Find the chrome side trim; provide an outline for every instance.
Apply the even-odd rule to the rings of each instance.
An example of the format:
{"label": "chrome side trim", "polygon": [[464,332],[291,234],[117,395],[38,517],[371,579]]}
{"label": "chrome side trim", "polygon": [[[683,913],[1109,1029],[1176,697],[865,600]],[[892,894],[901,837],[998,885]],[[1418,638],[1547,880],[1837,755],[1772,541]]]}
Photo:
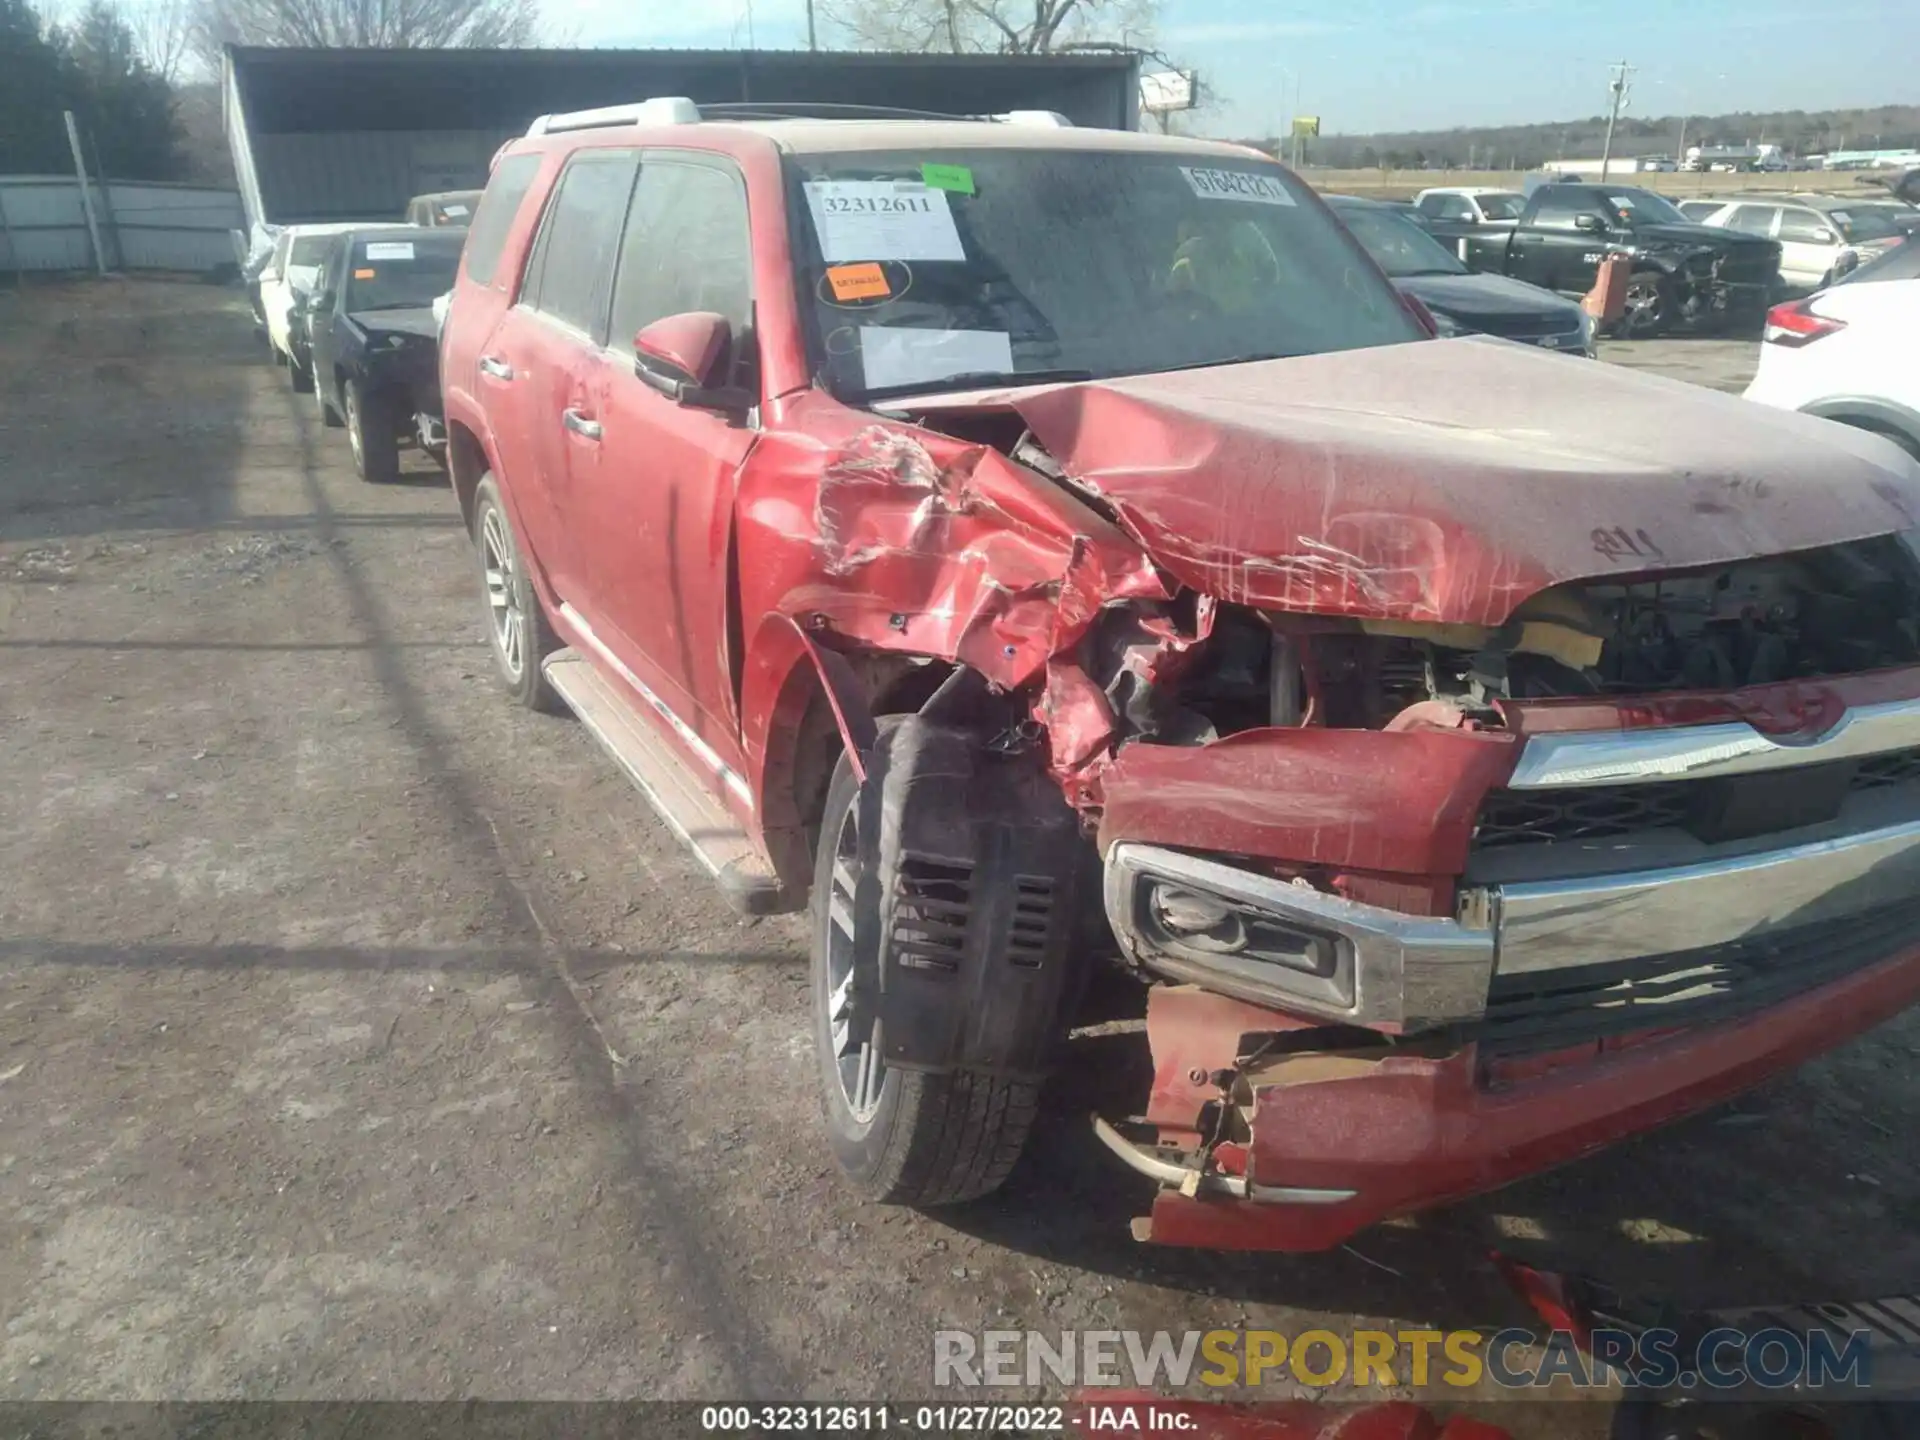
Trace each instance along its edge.
{"label": "chrome side trim", "polygon": [[1182,1189],[1192,1183],[1196,1194],[1224,1195],[1230,1198],[1253,1200],[1257,1203],[1338,1204],[1356,1197],[1356,1190],[1307,1187],[1250,1185],[1244,1178],[1216,1173],[1202,1174],[1178,1163],[1150,1154],[1128,1140],[1096,1114],[1092,1122],[1096,1137],[1129,1167],[1163,1184]]}
{"label": "chrome side trim", "polygon": [[638,678],[597,635],[583,616],[568,603],[562,602],[560,610],[567,621],[599,656],[653,709],[664,719],[690,752],[723,781],[751,814],[755,807],[751,788],[744,778],[727,766],[718,754],[653,691]]}
{"label": "chrome side trim", "polygon": [[[1366,1026],[1414,1030],[1483,1016],[1494,959],[1494,933],[1442,917],[1425,917],[1353,902],[1222,863],[1148,845],[1124,843],[1112,847],[1105,864],[1105,907],[1114,932],[1133,960],[1157,972],[1259,1004]],[[1302,986],[1289,969],[1270,962],[1235,954],[1173,955],[1154,942],[1137,923],[1143,880],[1162,878],[1238,902],[1339,942],[1340,963],[1351,967],[1352,1004],[1340,1006]]]}
{"label": "chrome side trim", "polygon": [[1850,709],[1826,734],[1805,743],[1781,743],[1742,721],[1640,731],[1543,734],[1530,737],[1507,788],[1519,790],[1650,782],[1756,773],[1853,758],[1920,746],[1920,701],[1881,702]]}
{"label": "chrome side trim", "polygon": [[1497,974],[1510,975],[1682,952],[1761,935],[1775,929],[1839,920],[1920,894],[1920,821],[1911,821],[1847,836],[1716,861],[1579,880],[1509,884],[1498,887]]}

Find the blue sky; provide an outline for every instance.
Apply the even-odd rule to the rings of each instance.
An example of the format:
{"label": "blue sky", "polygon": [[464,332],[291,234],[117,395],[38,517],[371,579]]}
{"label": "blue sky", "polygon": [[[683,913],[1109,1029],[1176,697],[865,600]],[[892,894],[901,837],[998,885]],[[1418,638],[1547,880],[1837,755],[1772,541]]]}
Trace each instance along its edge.
{"label": "blue sky", "polygon": [[[1920,102],[1920,4],[1913,0],[1429,0],[1343,0],[1343,4],[1295,8],[1265,0],[1162,0],[1156,34],[1162,50],[1209,77],[1226,102],[1196,127],[1212,133],[1247,134],[1282,126],[1293,107],[1293,74],[1299,75],[1301,113],[1320,115],[1329,133],[1581,118],[1605,109],[1608,65],[1624,57],[1636,66],[1628,112],[1644,116]],[[581,45],[747,46],[749,0],[550,0],[549,15]],[[805,46],[804,0],[750,0],[752,40],[763,49]]]}

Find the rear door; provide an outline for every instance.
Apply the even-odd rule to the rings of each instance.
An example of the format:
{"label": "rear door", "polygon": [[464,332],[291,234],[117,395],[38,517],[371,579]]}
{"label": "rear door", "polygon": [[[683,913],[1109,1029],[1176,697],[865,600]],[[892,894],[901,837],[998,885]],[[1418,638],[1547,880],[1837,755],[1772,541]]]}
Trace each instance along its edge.
{"label": "rear door", "polygon": [[602,440],[591,537],[596,593],[616,626],[628,662],[685,722],[732,766],[738,753],[727,622],[728,573],[735,477],[757,434],[744,417],[677,403],[635,378],[633,337],[654,320],[692,312],[715,312],[728,319],[734,337],[719,382],[759,395],[746,190],[730,160],[716,155],[650,150],[645,154],[622,245],[602,374],[594,389]]}
{"label": "rear door", "polygon": [[1782,276],[1799,286],[1817,287],[1826,281],[1843,248],[1838,233],[1821,213],[1808,208],[1790,205],[1781,209],[1775,237],[1781,245],[1780,269]]}
{"label": "rear door", "polygon": [[596,614],[583,554],[579,467],[591,468],[595,455],[568,426],[567,412],[579,409],[592,375],[592,352],[603,342],[605,313],[621,223],[639,159],[634,149],[577,150],[556,180],[523,274],[516,302],[503,312],[476,361],[476,390],[493,426],[501,460],[515,493],[517,518],[527,529],[536,560],[559,597],[585,616]]}

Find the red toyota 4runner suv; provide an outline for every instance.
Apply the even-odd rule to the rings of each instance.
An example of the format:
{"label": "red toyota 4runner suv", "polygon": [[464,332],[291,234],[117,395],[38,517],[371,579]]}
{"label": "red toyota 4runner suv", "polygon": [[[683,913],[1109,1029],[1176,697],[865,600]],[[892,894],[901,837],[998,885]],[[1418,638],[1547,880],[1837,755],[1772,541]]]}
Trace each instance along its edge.
{"label": "red toyota 4runner suv", "polygon": [[578,713],[742,909],[812,909],[815,1034],[827,1129],[842,1167],[873,1198],[925,1205],[982,1195],[1009,1173],[1091,964],[1110,954],[1145,982],[1151,1092],[1115,1095],[1100,1138],[1160,1189],[1137,1232],[1159,1243],[1318,1249],[1379,1218],[1492,1187],[1720,1100],[1901,1010],[1920,989],[1920,472],[1883,439],[1666,380],[1486,339],[1437,340],[1307,187],[1268,158],[1218,143],[1071,128],[1034,114],[975,121],[774,118],[657,101],[541,120],[499,154],[472,228],[441,351],[453,482],[478,550],[498,668],[520,702]]}

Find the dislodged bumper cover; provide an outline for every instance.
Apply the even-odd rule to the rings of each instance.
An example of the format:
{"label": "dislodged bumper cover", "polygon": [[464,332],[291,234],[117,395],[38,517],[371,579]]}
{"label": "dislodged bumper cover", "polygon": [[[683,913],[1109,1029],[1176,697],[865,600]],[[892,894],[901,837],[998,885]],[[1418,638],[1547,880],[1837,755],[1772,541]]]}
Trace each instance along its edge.
{"label": "dislodged bumper cover", "polygon": [[1920,523],[1920,464],[1899,461],[1875,438],[1624,368],[1568,366],[1528,349],[1483,338],[1395,346],[1017,392],[1006,398],[1069,477],[1108,500],[1123,526],[1179,581],[1217,599],[1310,613],[1498,626],[1531,594],[1568,581],[1726,563],[1903,531]]}

